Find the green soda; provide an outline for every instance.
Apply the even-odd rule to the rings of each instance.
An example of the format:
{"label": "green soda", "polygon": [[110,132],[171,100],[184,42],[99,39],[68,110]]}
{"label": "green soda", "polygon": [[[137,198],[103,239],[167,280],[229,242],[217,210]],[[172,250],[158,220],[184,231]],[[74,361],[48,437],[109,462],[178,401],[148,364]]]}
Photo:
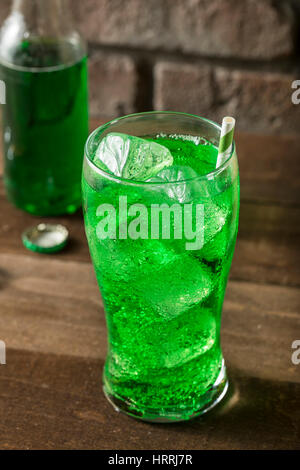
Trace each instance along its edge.
{"label": "green soda", "polygon": [[[44,1],[36,3],[25,1],[14,4],[12,15],[2,27],[0,45],[0,79],[4,81],[6,88],[6,103],[2,108],[2,116],[4,155],[4,180],[7,196],[17,207],[35,215],[46,216],[75,212],[81,204],[81,190],[80,183],[85,141],[88,135],[87,59],[84,45],[80,41],[79,37],[73,43],[66,37],[55,37],[60,20],[56,17],[62,13],[53,8]],[[18,32],[22,27],[22,17],[25,23],[33,27],[35,21],[39,22],[38,31],[28,32],[22,35],[29,37],[19,40]],[[48,28],[41,37],[41,25]]]}
{"label": "green soda", "polygon": [[[143,136],[148,140],[159,144],[170,151],[174,161],[164,174],[186,176],[186,182],[163,185],[147,183],[137,185],[121,184],[120,180],[107,178],[104,173],[94,174],[85,166],[83,181],[84,211],[87,237],[93,262],[104,303],[108,329],[108,353],[104,374],[104,391],[115,407],[133,416],[147,420],[167,421],[188,419],[208,409],[226,390],[227,382],[220,341],[221,312],[237,234],[239,202],[239,186],[238,171],[228,167],[221,176],[215,176],[218,149],[215,145],[199,135],[167,135]],[[169,239],[162,239],[162,226],[158,240],[148,237],[120,239],[116,238],[99,239],[97,228],[100,220],[98,207],[105,203],[116,207],[117,201],[125,196],[128,204],[141,204],[147,208],[150,215],[152,204],[179,204],[182,208],[187,202],[193,206],[197,204],[204,207],[204,233],[203,246],[196,249],[186,250],[185,239],[176,239],[172,231]],[[116,214],[116,232],[123,222],[117,209]],[[89,159],[97,165],[95,153]],[[135,218],[129,215],[128,224]],[[170,225],[174,229],[174,219]]]}

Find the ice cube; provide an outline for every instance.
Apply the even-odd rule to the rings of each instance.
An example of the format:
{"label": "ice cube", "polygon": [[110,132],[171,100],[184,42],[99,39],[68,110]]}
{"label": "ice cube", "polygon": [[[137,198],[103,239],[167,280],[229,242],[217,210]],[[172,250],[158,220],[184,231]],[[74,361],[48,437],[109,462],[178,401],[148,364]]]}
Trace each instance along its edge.
{"label": "ice cube", "polygon": [[[134,283],[134,280],[139,277],[144,277],[147,279],[148,274],[161,269],[170,263],[173,263],[177,258],[176,254],[164,244],[157,240],[149,240],[145,241],[140,239],[135,240],[129,239],[123,240],[118,239],[114,240],[108,239],[98,241],[98,250],[100,246],[98,258],[99,268],[103,270],[103,275],[112,281],[114,280],[119,283],[124,282],[129,282]],[[106,272],[108,264],[110,268],[109,272]]]}
{"label": "ice cube", "polygon": [[168,149],[160,144],[137,137],[119,133],[109,133],[101,142],[96,152],[94,162],[98,167],[115,175],[126,179],[130,179],[138,181],[145,181],[154,176],[166,167],[172,165],[173,161],[173,157]]}
{"label": "ice cube", "polygon": [[161,358],[164,366],[169,368],[178,367],[188,362],[201,356],[213,348],[216,342],[217,334],[216,321],[213,313],[210,309],[204,308],[199,304],[189,309],[174,319],[169,322],[165,329],[167,333],[164,338],[163,349],[164,355],[162,351]]}
{"label": "ice cube", "polygon": [[226,209],[213,202],[212,197],[203,197],[202,185],[204,184],[202,181],[197,179],[197,174],[192,168],[183,166],[172,166],[174,167],[164,169],[149,181],[165,183],[161,187],[162,191],[167,194],[172,201],[184,204],[189,204],[191,203],[203,205],[204,211],[204,237],[205,243],[211,240],[215,235],[221,231],[226,221],[227,215]]}
{"label": "ice cube", "polygon": [[135,315],[136,311],[131,309],[128,313],[125,308],[119,310],[114,314],[113,319],[116,330],[117,356],[114,375],[118,373],[118,369],[126,370],[126,375],[142,377],[148,368],[154,369],[179,367],[205,354],[215,346],[217,338],[217,329],[215,316],[209,308],[203,308],[202,304],[197,304],[176,317],[170,319],[159,316],[153,316],[146,308]]}
{"label": "ice cube", "polygon": [[[224,250],[224,237],[226,240],[227,232],[223,233],[231,208],[224,204],[218,204],[214,198],[207,196],[203,198],[203,192],[201,187],[202,183],[197,177],[196,171],[188,167],[175,166],[163,170],[155,177],[149,181],[167,183],[162,185],[157,189],[171,200],[169,204],[179,203],[184,204],[193,204],[193,208],[192,212],[193,220],[192,226],[194,231],[197,229],[198,236],[203,233],[203,246],[214,244],[214,240],[216,236],[220,240],[218,249],[222,257]],[[173,243],[175,252],[185,250],[189,241],[186,237],[183,231],[181,244],[178,239]],[[195,217],[197,204],[202,206],[204,218],[200,217],[197,226]],[[209,251],[215,252],[215,247],[210,246]],[[172,224],[172,230],[174,229]]]}
{"label": "ice cube", "polygon": [[226,254],[228,246],[228,228],[226,225],[222,230],[217,233],[211,240],[205,243],[201,251],[201,258],[211,263],[216,262],[223,259]]}
{"label": "ice cube", "polygon": [[[127,272],[124,278],[124,272],[120,275],[123,265],[118,265],[119,279],[116,279],[112,269],[102,285],[105,289],[106,307],[109,313],[108,319],[111,331],[114,331],[113,345],[118,353],[118,364],[111,365],[115,370],[114,374],[118,373],[117,369],[122,366],[133,379],[137,374],[141,378],[148,368],[156,369],[161,367],[170,368],[182,365],[206,353],[214,346],[216,338],[216,324],[214,314],[203,305],[203,301],[212,293],[214,286],[214,279],[210,269],[196,260],[186,255],[175,255],[171,251],[168,256],[166,250],[161,248],[149,260],[149,265],[143,263],[145,269],[138,269],[138,262],[135,266],[127,264]],[[161,258],[168,257],[159,261],[159,252]]]}
{"label": "ice cube", "polygon": [[214,287],[214,277],[212,272],[206,265],[201,263],[198,259],[190,257],[188,254],[178,254],[177,256],[173,255],[173,261],[168,263],[160,269],[149,273],[140,280],[137,280],[137,291],[142,291],[140,295],[144,298],[145,302],[152,305],[154,314],[161,316],[166,319],[171,319],[181,314],[194,305],[198,304],[206,299],[211,293]]}
{"label": "ice cube", "polygon": [[215,237],[222,229],[225,225],[228,213],[227,211],[211,201],[206,201],[204,204],[204,242],[207,243]]}
{"label": "ice cube", "polygon": [[204,236],[204,242],[202,248],[198,250],[189,252],[192,257],[210,262],[218,261],[226,255],[228,244],[228,224],[229,212],[215,204],[211,202],[204,204],[204,226],[203,230]]}
{"label": "ice cube", "polygon": [[195,190],[194,185],[193,179],[197,178],[197,174],[192,168],[184,166],[173,166],[170,168],[166,168],[161,171],[154,177],[149,180],[150,182],[161,183],[161,187],[159,189],[167,194],[170,199],[175,202],[184,203],[188,203],[192,202],[195,195],[194,190]]}

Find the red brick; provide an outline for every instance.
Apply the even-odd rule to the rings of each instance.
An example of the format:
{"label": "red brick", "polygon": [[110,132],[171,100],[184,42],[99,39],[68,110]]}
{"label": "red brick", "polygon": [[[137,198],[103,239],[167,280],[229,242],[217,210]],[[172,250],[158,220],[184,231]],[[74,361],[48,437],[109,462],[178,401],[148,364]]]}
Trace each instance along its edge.
{"label": "red brick", "polygon": [[218,99],[223,104],[218,106],[218,112],[219,120],[223,114],[232,114],[237,116],[240,128],[267,132],[286,133],[292,132],[299,133],[300,125],[300,105],[294,105],[291,100],[292,92],[291,84],[297,77],[293,75],[239,71],[230,72],[227,70],[220,68],[216,70],[216,81],[218,89]]}
{"label": "red brick", "polygon": [[106,45],[129,46],[141,48],[189,52],[205,56],[211,56],[267,59],[292,54],[294,46],[293,38],[295,29],[294,25],[293,14],[287,3],[279,2],[275,3],[271,0],[139,0],[87,0],[81,1],[73,0],[75,13],[81,24],[82,30],[89,41]]}
{"label": "red brick", "polygon": [[212,108],[214,99],[213,90],[211,84],[212,76],[212,72],[211,68],[207,66],[197,67],[193,65],[174,62],[163,62],[156,65],[154,74],[155,78],[155,94],[154,98],[155,102],[155,109],[160,110],[170,110],[188,112],[200,115],[208,115]]}
{"label": "red brick", "polygon": [[135,64],[131,58],[125,55],[115,54],[105,54],[98,52],[90,56],[89,67],[90,93],[90,112],[91,116],[104,116],[113,117],[134,112],[136,111],[135,106],[136,88],[138,79]]}
{"label": "red brick", "polygon": [[232,115],[236,117],[240,129],[252,131],[262,131],[268,133],[298,133],[300,126],[300,105],[294,105],[291,100],[292,91],[291,84],[297,77],[293,75],[238,70],[234,71],[219,67],[214,68],[201,65],[164,62],[156,65],[155,70],[155,109],[174,110],[206,116],[214,120],[220,121],[224,115]]}

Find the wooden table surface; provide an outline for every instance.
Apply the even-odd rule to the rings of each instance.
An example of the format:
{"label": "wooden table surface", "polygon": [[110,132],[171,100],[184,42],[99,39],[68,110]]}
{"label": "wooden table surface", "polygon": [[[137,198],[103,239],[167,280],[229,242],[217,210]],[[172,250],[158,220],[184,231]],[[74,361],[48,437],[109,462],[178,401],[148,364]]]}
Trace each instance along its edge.
{"label": "wooden table surface", "polygon": [[237,140],[241,178],[241,211],[239,236],[223,311],[222,342],[232,387],[226,401],[206,416],[182,424],[156,425],[139,422],[113,411],[101,392],[101,375],[106,349],[106,330],[103,309],[88,252],[81,215],[51,219],[66,224],[71,232],[71,243],[61,254],[48,256],[31,253],[24,248],[20,236],[25,228],[40,220],[17,210],[7,202],[1,179],[0,194],[1,217],[0,232],[0,338],[7,344],[7,365],[0,365],[0,449],[41,449],[166,449],[300,449],[300,365],[293,365],[291,343],[300,337],[300,258],[299,254],[300,232],[300,177],[299,173],[300,139],[292,136],[278,137],[239,134]]}

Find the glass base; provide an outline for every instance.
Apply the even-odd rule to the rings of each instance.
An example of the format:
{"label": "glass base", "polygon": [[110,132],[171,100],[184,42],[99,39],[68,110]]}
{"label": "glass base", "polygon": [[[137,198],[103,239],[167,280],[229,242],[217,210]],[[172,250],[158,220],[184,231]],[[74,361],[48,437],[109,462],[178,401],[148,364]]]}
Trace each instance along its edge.
{"label": "glass base", "polygon": [[136,404],[130,402],[124,397],[114,395],[110,390],[109,385],[104,376],[104,384],[103,388],[105,396],[117,412],[121,412],[135,418],[145,421],[150,422],[165,423],[185,421],[201,415],[212,409],[214,407],[224,398],[228,389],[228,382],[224,360],[223,361],[221,371],[216,381],[203,395],[199,396],[199,403],[197,407],[189,408],[176,407],[156,409],[146,408],[141,408]]}

